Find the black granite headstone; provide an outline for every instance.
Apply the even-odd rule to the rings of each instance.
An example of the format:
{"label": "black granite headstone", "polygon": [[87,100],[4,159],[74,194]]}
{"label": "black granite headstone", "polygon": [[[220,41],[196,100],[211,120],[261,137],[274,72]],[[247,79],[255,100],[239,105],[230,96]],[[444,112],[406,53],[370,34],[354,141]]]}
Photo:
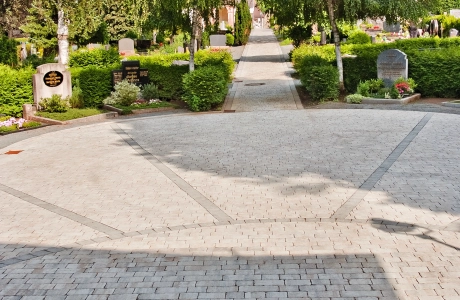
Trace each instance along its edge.
{"label": "black granite headstone", "polygon": [[148,69],[140,68],[140,61],[122,61],[122,70],[112,70],[112,82],[113,86],[122,81],[126,79],[129,82],[138,85],[144,85],[149,83]]}

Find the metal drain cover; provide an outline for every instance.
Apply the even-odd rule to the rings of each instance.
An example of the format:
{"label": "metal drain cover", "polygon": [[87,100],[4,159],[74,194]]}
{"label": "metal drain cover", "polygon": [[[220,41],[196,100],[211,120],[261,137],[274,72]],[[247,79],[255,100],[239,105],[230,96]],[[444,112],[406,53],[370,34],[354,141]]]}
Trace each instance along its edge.
{"label": "metal drain cover", "polygon": [[265,83],[247,83],[249,84],[245,84],[245,86],[258,86],[265,85]]}

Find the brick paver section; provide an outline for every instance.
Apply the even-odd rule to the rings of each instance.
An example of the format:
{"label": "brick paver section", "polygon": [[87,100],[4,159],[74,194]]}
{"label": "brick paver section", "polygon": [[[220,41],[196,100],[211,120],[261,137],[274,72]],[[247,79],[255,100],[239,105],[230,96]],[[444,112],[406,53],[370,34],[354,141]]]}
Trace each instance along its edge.
{"label": "brick paver section", "polygon": [[[459,204],[459,131],[460,120],[457,116],[414,112],[363,110],[286,110],[232,114],[182,115],[134,119],[73,128],[30,138],[2,149],[1,153],[14,149],[25,150],[17,155],[0,155],[0,164],[10,172],[0,174],[2,211],[0,221],[0,299],[362,299],[459,299],[460,232],[458,226]],[[389,168],[346,216],[332,217],[387,159],[408,136],[410,141]]]}
{"label": "brick paver section", "polygon": [[[21,133],[30,138],[0,140],[0,163],[0,299],[364,299],[460,299],[460,130],[460,118],[456,115],[420,112],[371,110],[297,110],[290,83],[279,84],[290,77],[281,70],[284,63],[272,61],[278,54],[271,32],[256,30],[251,41],[266,49],[263,57],[250,45],[242,59],[243,82],[259,75],[243,65],[255,62],[275,72],[273,85],[264,91],[280,92],[277,97],[257,97],[259,87],[236,85],[233,91],[235,110],[248,112],[233,114],[181,114],[112,121],[99,124],[71,127],[61,131],[42,130],[42,135]],[[6,155],[7,150],[24,150],[19,155]]]}

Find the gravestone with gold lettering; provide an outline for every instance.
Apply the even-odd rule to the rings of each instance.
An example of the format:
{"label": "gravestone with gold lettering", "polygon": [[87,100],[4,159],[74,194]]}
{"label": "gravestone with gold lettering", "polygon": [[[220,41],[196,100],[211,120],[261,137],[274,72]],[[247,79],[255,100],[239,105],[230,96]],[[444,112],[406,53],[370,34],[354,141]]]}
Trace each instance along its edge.
{"label": "gravestone with gold lettering", "polygon": [[148,69],[140,68],[140,61],[122,61],[122,70],[116,70],[112,71],[112,82],[113,86],[122,81],[126,79],[129,82],[138,85],[144,85],[149,83],[149,78]]}
{"label": "gravestone with gold lettering", "polygon": [[56,94],[61,96],[63,99],[67,97],[72,95],[72,89],[70,72],[66,69],[65,65],[57,63],[49,63],[37,67],[37,73],[33,75],[33,86],[34,104],[38,107],[39,102],[44,98],[49,98]]}

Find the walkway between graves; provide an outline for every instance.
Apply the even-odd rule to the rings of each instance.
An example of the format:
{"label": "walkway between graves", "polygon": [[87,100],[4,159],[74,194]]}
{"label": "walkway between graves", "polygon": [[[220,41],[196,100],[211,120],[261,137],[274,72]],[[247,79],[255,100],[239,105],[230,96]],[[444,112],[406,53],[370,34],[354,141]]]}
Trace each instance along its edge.
{"label": "walkway between graves", "polygon": [[233,85],[229,92],[226,102],[224,106],[224,110],[235,110],[236,112],[247,111],[278,110],[288,110],[303,109],[293,81],[290,75],[292,71],[288,66],[285,60],[278,42],[271,29],[254,29],[251,34],[249,42],[246,46],[235,74]]}

